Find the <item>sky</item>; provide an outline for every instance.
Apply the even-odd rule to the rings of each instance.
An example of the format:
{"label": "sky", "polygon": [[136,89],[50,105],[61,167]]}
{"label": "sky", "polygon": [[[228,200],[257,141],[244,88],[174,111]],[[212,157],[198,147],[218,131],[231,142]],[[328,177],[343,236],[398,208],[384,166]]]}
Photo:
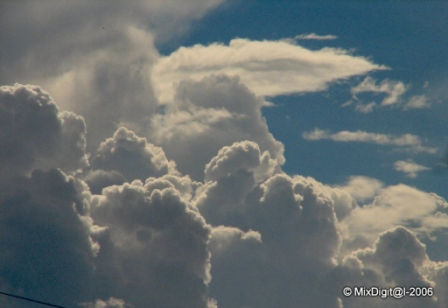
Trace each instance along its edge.
{"label": "sky", "polygon": [[[445,1],[312,1],[172,0],[8,1],[0,1],[0,220],[0,291],[68,307],[106,308],[143,307],[259,307],[446,307],[448,303],[448,189],[447,87],[448,5]],[[432,296],[395,298],[344,296],[343,289],[357,286],[385,288],[420,287],[431,291]],[[13,308],[32,307],[29,303],[3,296],[0,305]]]}

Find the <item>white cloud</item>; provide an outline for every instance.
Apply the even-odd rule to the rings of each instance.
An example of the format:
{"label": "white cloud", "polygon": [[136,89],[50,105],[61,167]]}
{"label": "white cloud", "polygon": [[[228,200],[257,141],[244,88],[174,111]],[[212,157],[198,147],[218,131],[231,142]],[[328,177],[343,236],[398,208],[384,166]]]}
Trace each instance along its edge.
{"label": "white cloud", "polygon": [[256,142],[262,152],[268,151],[271,157],[280,164],[284,162],[283,151],[283,144],[274,139],[260,110],[264,100],[257,97],[236,78],[230,78],[226,76],[209,76],[198,82],[192,81],[185,81],[180,84],[177,90],[176,100],[165,108],[164,112],[155,115],[151,121],[151,126],[148,132],[150,140],[163,148],[167,156],[176,161],[179,171],[188,174],[198,180],[202,179],[205,165],[211,160],[222,147],[238,141],[249,140]]}
{"label": "white cloud", "polygon": [[408,177],[412,178],[416,178],[419,172],[424,171],[430,170],[431,168],[418,164],[411,160],[406,160],[408,161],[399,160],[401,161],[396,161],[394,164],[394,169],[401,172],[405,173]]}
{"label": "white cloud", "polygon": [[209,75],[224,74],[231,76],[236,76],[258,96],[272,96],[303,92],[326,90],[329,83],[357,75],[361,75],[370,71],[385,69],[385,67],[375,64],[363,57],[351,55],[346,50],[329,48],[313,51],[287,41],[253,41],[246,39],[232,39],[228,45],[214,43],[207,46],[201,45],[195,45],[191,47],[182,47],[165,57],[160,58],[152,70],[152,77],[157,94],[161,101],[171,101],[177,84],[186,79],[199,80]]}
{"label": "white cloud", "polygon": [[[394,105],[399,106],[404,110],[426,108],[430,106],[425,95],[416,95],[408,98],[404,98],[406,92],[410,89],[410,85],[405,85],[403,82],[386,79],[380,82],[369,76],[356,86],[351,88],[352,100],[344,104],[343,107],[354,104],[355,110],[364,113],[372,112],[374,108],[390,106]],[[374,100],[366,101],[359,96],[365,93],[372,93],[375,95],[381,95],[385,97],[378,103]]]}
{"label": "white cloud", "polygon": [[255,180],[264,179],[273,174],[278,167],[275,161],[271,159],[269,152],[261,153],[258,144],[248,141],[240,141],[230,146],[226,146],[220,149],[216,156],[210,160],[210,162],[206,164],[204,174],[204,180],[206,181],[215,180],[232,174],[239,170],[244,170],[254,172]]}
{"label": "white cloud", "polygon": [[352,95],[353,93],[355,100],[360,93],[370,92],[386,94],[386,96],[380,103],[381,106],[385,106],[392,105],[398,103],[401,97],[407,90],[407,86],[403,83],[399,81],[384,80],[378,84],[375,80],[370,77],[366,77],[360,84],[356,86],[351,89]]}
{"label": "white cloud", "polygon": [[313,131],[305,132],[301,136],[306,140],[314,141],[323,140],[331,140],[337,142],[358,142],[392,146],[419,152],[436,153],[437,149],[432,147],[424,146],[420,137],[412,134],[404,134],[400,136],[395,136],[386,134],[372,133],[359,130],[355,131],[342,131],[335,133],[330,133],[329,131],[316,128]]}
{"label": "white cloud", "polygon": [[297,40],[334,40],[338,38],[337,36],[329,34],[325,35],[321,35],[314,33],[309,33],[305,34],[300,34],[295,36],[294,39]]}
{"label": "white cloud", "polygon": [[340,188],[346,191],[351,195],[359,202],[363,202],[372,199],[380,190],[384,185],[383,183],[376,179],[364,176],[352,176],[344,186],[340,186]]}
{"label": "white cloud", "polygon": [[[412,187],[400,183],[399,185],[389,186],[380,190],[371,203],[356,208],[351,213],[342,223],[346,231],[344,236],[352,240],[357,241],[361,238],[372,240],[380,233],[396,226],[405,226],[417,232],[429,235],[434,232],[438,231],[444,224],[443,229],[448,223],[448,217],[443,214],[448,205],[444,199],[434,194],[424,192]],[[434,220],[434,217],[438,217],[438,223],[434,224],[428,223]],[[444,220],[442,224],[440,220]]]}
{"label": "white cloud", "polygon": [[415,95],[417,96],[412,96],[408,101],[405,106],[405,109],[417,109],[428,108],[430,105],[425,95]]}

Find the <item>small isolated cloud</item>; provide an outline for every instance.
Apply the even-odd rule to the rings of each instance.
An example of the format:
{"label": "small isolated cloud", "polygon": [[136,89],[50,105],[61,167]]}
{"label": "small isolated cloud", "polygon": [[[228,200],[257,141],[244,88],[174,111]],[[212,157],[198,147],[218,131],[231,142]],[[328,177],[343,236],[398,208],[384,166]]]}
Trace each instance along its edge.
{"label": "small isolated cloud", "polygon": [[309,33],[305,34],[300,34],[295,36],[294,39],[297,40],[334,40],[338,38],[337,36],[329,34],[325,35],[321,35],[314,33]]}
{"label": "small isolated cloud", "polygon": [[430,105],[425,95],[417,95],[412,97],[408,100],[408,101],[405,106],[405,109],[417,109],[428,108]]}
{"label": "small isolated cloud", "polygon": [[[351,89],[352,100],[342,106],[346,106],[354,104],[356,111],[363,113],[368,113],[373,111],[377,107],[382,107],[396,105],[400,105],[405,110],[426,108],[430,106],[425,95],[416,95],[408,98],[404,98],[405,94],[409,89],[410,87],[402,82],[386,79],[380,82],[370,77],[366,77],[361,83]],[[370,93],[374,95],[383,97],[379,103],[375,101],[366,101],[359,96],[368,93]]]}
{"label": "small isolated cloud", "polygon": [[392,146],[411,150],[417,152],[435,153],[437,149],[432,147],[424,146],[420,137],[412,134],[404,134],[400,136],[395,136],[387,134],[372,133],[359,130],[355,131],[341,131],[336,133],[332,133],[326,130],[322,130],[317,128],[311,131],[302,133],[302,137],[306,140],[314,141],[321,140],[331,140],[337,142],[358,142]]}
{"label": "small isolated cloud", "polygon": [[405,173],[407,177],[414,178],[416,178],[419,172],[429,170],[431,169],[427,167],[419,164],[418,164],[411,160],[406,160],[408,161],[399,160],[401,161],[396,161],[394,164],[394,169],[401,172]]}
{"label": "small isolated cloud", "polygon": [[128,305],[127,306],[123,300],[112,297],[105,301],[100,299],[97,299],[94,303],[89,303],[81,304],[82,307],[87,308],[132,308],[132,306]]}
{"label": "small isolated cloud", "polygon": [[223,74],[231,76],[238,76],[257,96],[272,96],[303,92],[326,90],[328,83],[358,75],[362,75],[370,71],[385,69],[385,67],[374,63],[363,57],[351,55],[346,50],[329,48],[313,51],[284,40],[276,41],[254,41],[246,39],[232,39],[228,45],[214,43],[207,46],[201,45],[195,45],[191,47],[182,47],[165,57],[160,58],[152,70],[152,78],[157,93],[161,101],[170,101],[175,93],[175,86],[183,80],[190,79],[198,81],[209,75]]}
{"label": "small isolated cloud", "polygon": [[366,77],[360,84],[350,90],[355,99],[357,99],[357,95],[361,93],[369,92],[381,94],[381,93],[387,96],[381,101],[380,105],[385,106],[394,104],[398,103],[401,97],[407,90],[407,86],[403,83],[399,81],[385,80],[379,83],[370,77]]}

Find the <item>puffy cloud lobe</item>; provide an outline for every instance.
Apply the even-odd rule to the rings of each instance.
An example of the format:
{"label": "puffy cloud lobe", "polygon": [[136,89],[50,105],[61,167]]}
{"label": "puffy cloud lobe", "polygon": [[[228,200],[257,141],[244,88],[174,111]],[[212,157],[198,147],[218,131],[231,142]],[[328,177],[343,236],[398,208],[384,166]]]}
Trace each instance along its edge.
{"label": "puffy cloud lobe", "polygon": [[167,174],[157,178],[153,177],[147,178],[145,182],[147,189],[160,189],[171,188],[175,189],[181,196],[184,200],[191,201],[196,190],[202,183],[190,180],[192,179],[188,176],[183,176],[171,174]]}
{"label": "puffy cloud lobe", "polygon": [[197,82],[188,81],[181,84],[178,89],[177,100],[175,104],[166,106],[166,110],[152,119],[152,129],[148,132],[152,141],[156,144],[162,146],[169,157],[175,160],[180,171],[189,175],[196,179],[202,179],[204,167],[214,156],[221,147],[243,140],[252,140],[258,144],[261,152],[268,151],[273,159],[277,160],[280,164],[284,162],[283,151],[283,145],[275,139],[269,131],[265,120],[260,111],[263,101],[257,98],[243,85],[235,78],[230,78],[223,76],[212,76]]}
{"label": "puffy cloud lobe", "polygon": [[112,296],[124,299],[127,303],[140,307],[144,306],[183,307],[206,307],[209,303],[206,292],[207,284],[209,280],[209,253],[207,248],[210,232],[209,228],[196,209],[185,201],[173,187],[168,187],[165,182],[153,178],[144,184],[139,181],[105,188],[102,196],[94,196],[92,207],[92,216],[97,224],[107,228],[106,232],[100,236],[98,240],[102,248],[98,256],[97,265],[100,297],[105,298]]}
{"label": "puffy cloud lobe", "polygon": [[381,234],[375,244],[373,250],[368,249],[357,253],[357,255],[366,265],[379,266],[384,275],[387,282],[405,286],[416,285],[424,286],[428,283],[422,278],[418,271],[427,260],[425,246],[408,230],[403,227],[397,227]]}
{"label": "puffy cloud lobe", "polygon": [[[90,239],[95,230],[91,220],[88,216],[88,191],[85,184],[56,170],[44,171],[33,171],[29,178],[17,178],[2,185],[1,190],[0,206],[1,211],[0,220],[0,285],[2,290],[8,292],[70,307],[74,307],[78,302],[90,299],[94,266],[94,256],[98,250],[98,246]],[[16,300],[11,300],[7,307],[28,307],[30,304],[22,304]]]}
{"label": "puffy cloud lobe", "polygon": [[82,117],[68,112],[61,112],[47,93],[37,86],[16,84],[12,86],[0,86],[0,159],[1,163],[0,177],[27,173],[36,168],[48,169],[58,167],[66,171],[71,171],[88,166],[85,150],[86,144],[86,128]]}
{"label": "puffy cloud lobe", "polygon": [[317,181],[311,177],[304,177],[296,174],[293,178],[295,183],[300,183],[300,185],[296,184],[294,188],[296,193],[303,193],[304,187],[312,186],[314,190],[318,191],[322,194],[328,199],[332,200],[335,213],[338,219],[341,220],[351,213],[351,212],[357,205],[357,200],[356,196],[351,193],[344,188],[335,186],[336,187],[331,187],[323,184]]}
{"label": "puffy cloud lobe", "polygon": [[159,59],[152,71],[155,88],[161,101],[170,101],[175,94],[173,85],[187,79],[199,80],[211,74],[223,74],[231,76],[239,76],[244,83],[258,96],[273,96],[294,93],[325,90],[329,82],[364,74],[370,71],[385,69],[385,67],[375,64],[364,58],[351,55],[344,50],[328,48],[314,51],[301,47],[289,41],[253,41],[246,39],[232,39],[228,46],[216,43],[207,46],[197,45],[190,47],[182,47],[165,57]]}
{"label": "puffy cloud lobe", "polygon": [[230,146],[225,146],[219,150],[218,154],[205,166],[204,179],[206,181],[219,179],[231,174],[239,170],[243,170],[250,171],[262,179],[272,174],[275,170],[278,171],[278,166],[275,161],[270,158],[269,152],[260,153],[260,150],[258,144],[248,141],[240,141],[242,142],[237,142]]}
{"label": "puffy cloud lobe", "polygon": [[[206,181],[203,185],[198,187],[195,196],[195,202],[209,223],[216,225],[232,225],[244,228],[248,227],[247,222],[248,208],[246,200],[249,193],[255,189],[258,184],[262,182],[280,169],[277,162],[271,158],[267,150],[262,154],[257,144],[253,142],[245,140],[222,148],[217,154],[206,166],[204,171]],[[258,198],[255,194],[253,198]]]}
{"label": "puffy cloud lobe", "polygon": [[146,138],[137,136],[132,130],[121,127],[114,134],[111,138],[108,138],[100,144],[95,154],[92,158],[92,168],[102,170],[119,172],[125,178],[129,181],[136,179],[144,179],[151,176],[157,177],[171,172],[175,172],[175,164],[167,159],[164,152],[161,148],[147,142]]}

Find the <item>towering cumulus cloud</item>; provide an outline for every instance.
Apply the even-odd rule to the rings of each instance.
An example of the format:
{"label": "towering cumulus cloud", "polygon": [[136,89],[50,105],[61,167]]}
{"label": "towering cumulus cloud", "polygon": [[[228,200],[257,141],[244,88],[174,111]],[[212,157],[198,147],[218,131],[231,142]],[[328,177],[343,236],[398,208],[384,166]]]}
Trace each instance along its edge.
{"label": "towering cumulus cloud", "polygon": [[190,174],[196,179],[202,179],[205,164],[217,153],[220,148],[238,141],[249,139],[256,141],[263,151],[268,150],[271,156],[281,163],[284,161],[283,152],[283,145],[275,139],[269,131],[266,122],[261,113],[261,108],[264,101],[256,96],[236,78],[232,78],[225,76],[210,76],[200,81],[183,81],[177,89],[176,101],[172,104],[168,105],[164,113],[154,116],[151,123],[150,135],[152,140],[163,147],[169,157],[173,158],[178,165],[180,171]]}
{"label": "towering cumulus cloud", "polygon": [[[217,0],[160,1],[46,1],[0,1],[0,107],[0,291],[68,307],[101,308],[231,308],[254,307],[261,308],[424,307],[447,308],[448,275],[447,248],[448,202],[440,196],[402,183],[385,183],[369,176],[353,175],[346,182],[327,185],[311,177],[285,173],[284,145],[273,136],[261,109],[269,107],[268,96],[328,90],[331,83],[387,68],[368,59],[337,48],[308,49],[291,40],[263,41],[236,38],[228,42],[177,48],[176,41],[198,19],[222,2]],[[421,135],[355,130],[334,131],[306,128],[302,138],[311,141],[356,142],[405,150],[412,155],[428,155],[438,152]],[[344,297],[342,289],[347,286],[407,287],[416,286],[434,289],[433,297],[395,299]],[[408,88],[400,83],[378,83],[366,75],[363,82],[349,93],[360,105],[362,93],[371,92],[387,95],[377,106],[398,104]],[[417,182],[417,174],[428,175],[430,167],[416,164],[413,159],[396,161],[395,168]],[[24,308],[32,306],[20,300],[0,295],[0,307]],[[322,44],[337,37],[332,34],[322,36],[312,33],[296,36],[296,40],[318,40]]]}

